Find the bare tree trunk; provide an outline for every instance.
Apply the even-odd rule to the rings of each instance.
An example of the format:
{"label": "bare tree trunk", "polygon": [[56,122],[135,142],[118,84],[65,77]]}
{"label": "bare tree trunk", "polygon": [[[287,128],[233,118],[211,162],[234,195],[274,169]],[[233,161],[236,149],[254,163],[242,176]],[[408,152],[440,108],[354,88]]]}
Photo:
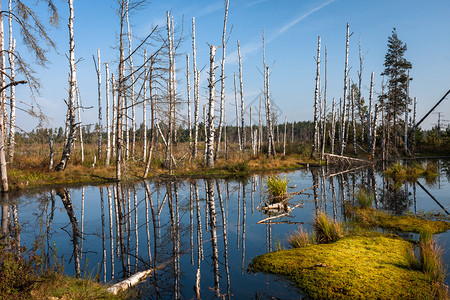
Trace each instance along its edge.
{"label": "bare tree trunk", "polygon": [[414,97],[414,101],[413,116],[413,120],[412,129],[413,127],[412,134],[411,151],[412,154],[414,154],[415,142],[415,138],[416,120],[416,111],[417,101],[416,97]]}
{"label": "bare tree trunk", "polygon": [[[15,86],[11,84],[10,91],[10,123],[8,144],[9,160],[12,164],[14,159],[15,145],[15,121],[16,117],[15,90]],[[10,67],[10,81],[15,83],[15,52],[16,42],[13,38],[12,27],[12,0],[8,0],[8,7],[9,13],[8,17],[9,27],[9,49],[8,56]]]}
{"label": "bare tree trunk", "polygon": [[210,67],[209,90],[209,99],[208,122],[208,127],[207,146],[207,150],[206,165],[209,167],[214,167],[214,134],[215,130],[214,123],[214,113],[215,91],[215,53],[217,48],[211,44],[210,49]]}
{"label": "bare tree trunk", "polygon": [[226,34],[226,28],[228,12],[229,0],[226,0],[225,9],[225,13],[223,30],[222,39],[222,50],[221,73],[221,91],[220,114],[220,118],[218,130],[218,134],[215,153],[215,160],[219,159],[218,158],[218,153],[220,149],[220,145],[223,125],[224,121],[225,99],[225,56],[226,40],[225,42]]}
{"label": "bare tree trunk", "polygon": [[250,115],[249,116],[249,121],[250,133],[251,147],[253,155],[255,155],[254,142],[253,134],[252,123],[252,108],[250,105],[249,111]]}
{"label": "bare tree trunk", "polygon": [[74,141],[75,119],[75,102],[76,80],[76,68],[74,48],[75,48],[74,35],[74,17],[73,0],[68,0],[69,8],[69,20],[68,24],[69,32],[69,62],[70,66],[69,83],[68,107],[67,116],[67,129],[68,131],[66,136],[68,137],[64,147],[61,160],[59,164],[55,167],[55,171],[61,171],[65,169],[67,165],[72,147]]}
{"label": "bare tree trunk", "polygon": [[331,125],[330,144],[330,150],[331,154],[334,154],[335,135],[336,126],[335,109],[335,99],[333,96],[332,106]]}
{"label": "bare tree trunk", "polygon": [[273,131],[270,101],[269,86],[269,67],[266,67],[266,73],[265,71],[266,78],[265,83],[266,81],[266,87],[265,89],[266,93],[265,98],[266,96],[266,115],[267,123],[266,128],[267,126],[268,140],[268,151],[267,156],[270,157],[270,155],[276,156],[274,141],[273,135]]}
{"label": "bare tree trunk", "polygon": [[407,155],[408,155],[408,119],[409,93],[409,81],[410,76],[409,71],[408,69],[407,82],[407,97],[405,103],[404,122],[404,154]]}
{"label": "bare tree trunk", "polygon": [[323,101],[323,105],[322,109],[323,113],[322,122],[322,145],[321,156],[321,160],[323,160],[325,150],[326,136],[326,127],[327,121],[326,123],[327,115],[326,117],[327,105],[327,101],[326,103],[327,97],[327,48],[325,45],[325,75],[324,73],[325,79],[324,92]]}
{"label": "bare tree trunk", "polygon": [[149,91],[151,110],[151,138],[149,150],[149,153],[147,157],[147,162],[143,177],[146,178],[148,174],[152,158],[152,154],[154,149],[156,137],[156,130],[155,126],[156,118],[156,94],[154,97],[153,92],[153,68],[154,60],[153,55],[150,56],[152,56],[150,69],[149,82]]}
{"label": "bare tree trunk", "polygon": [[311,158],[315,158],[318,150],[318,140],[319,136],[318,121],[318,104],[319,100],[320,82],[320,52],[321,42],[321,38],[319,35],[318,39],[318,43],[316,61],[316,77],[315,81],[316,81],[314,97],[314,127],[313,142],[311,154]]}
{"label": "bare tree trunk", "polygon": [[[134,81],[135,83],[134,69],[132,53],[132,32],[130,28],[129,16],[128,9],[128,2],[127,5],[126,19],[127,27],[127,32],[129,52],[130,69],[131,79],[131,107],[132,111],[131,122],[131,128],[132,132],[131,141],[131,156],[134,157],[135,153],[136,129],[135,108],[135,101],[136,103],[135,94],[135,86]],[[127,137],[127,160],[130,156],[129,137],[129,129],[127,124],[127,133],[126,139]],[[128,125],[128,116],[127,118],[127,123]],[[128,110],[128,106],[126,109]]]}
{"label": "bare tree trunk", "polygon": [[166,169],[167,167],[171,173],[172,169],[172,159],[171,161],[172,153],[172,149],[173,127],[174,124],[173,115],[174,98],[173,91],[173,79],[174,81],[173,74],[173,51],[172,36],[171,21],[169,11],[167,11],[167,27],[169,54],[169,71],[168,94],[169,110],[168,131],[167,144],[166,148],[165,163]]}
{"label": "bare tree trunk", "polygon": [[199,72],[197,71],[196,62],[196,57],[195,34],[195,18],[192,18],[192,32],[193,38],[192,42],[193,48],[193,62],[194,84],[194,136],[193,153],[193,157],[196,158],[198,153],[197,149],[198,145],[199,115]]}
{"label": "bare tree trunk", "polygon": [[81,106],[80,95],[78,85],[76,88],[77,110],[78,118],[78,125],[80,146],[81,158],[81,163],[85,162],[84,161],[84,148],[83,137],[82,126],[81,111],[82,107]]}
{"label": "bare tree trunk", "polygon": [[352,120],[353,138],[353,150],[354,154],[357,154],[356,147],[356,127],[355,110],[355,100],[354,91],[355,90],[351,89],[351,93],[352,109]]}
{"label": "bare tree trunk", "polygon": [[117,114],[118,110],[116,104],[117,106],[116,95],[117,87],[115,79],[114,73],[112,73],[111,76],[112,96],[112,121],[111,136],[112,134],[111,141],[111,156],[112,158],[116,157],[116,148],[117,132],[116,128],[117,122]]}
{"label": "bare tree trunk", "polygon": [[[116,140],[117,138],[116,147],[116,178],[119,182],[122,178],[122,159],[124,143],[123,138],[123,103],[125,90],[125,58],[123,37],[124,33],[124,26],[126,11],[127,10],[123,2],[119,7],[120,24],[119,47],[119,75],[117,89],[117,104],[116,127]],[[118,188],[119,191],[120,184],[119,183]]]}
{"label": "bare tree trunk", "polygon": [[186,53],[186,71],[187,95],[188,116],[188,123],[189,139],[189,143],[191,150],[192,148],[192,131],[191,112],[191,106],[190,87],[190,77],[189,58],[189,53]]}
{"label": "bare tree trunk", "polygon": [[245,120],[244,96],[243,88],[243,84],[242,75],[243,77],[242,70],[242,59],[240,49],[239,39],[237,42],[238,48],[239,68],[239,75],[240,89],[241,109],[241,128],[242,132],[241,137],[242,143],[241,141],[242,149],[243,150],[244,150],[246,142]]}
{"label": "bare tree trunk", "polygon": [[362,78],[363,64],[365,59],[362,55],[361,48],[361,42],[359,38],[359,59],[360,65],[359,63],[358,82],[358,91],[359,97],[357,105],[358,105],[358,109],[361,123],[361,145],[363,145],[364,141],[364,117],[362,109],[362,105],[361,101],[362,97]]}
{"label": "bare tree trunk", "polygon": [[239,149],[239,150],[242,155],[242,142],[240,133],[239,118],[238,108],[237,95],[236,75],[236,73],[234,73],[234,74],[234,90],[235,98],[236,116],[236,126],[238,139]]}
{"label": "bare tree trunk", "polygon": [[262,141],[262,135],[263,137],[262,130],[262,114],[261,116],[262,108],[262,98],[260,95],[259,110],[259,115],[258,132],[258,153],[261,153],[261,151],[262,145],[261,147]]}
{"label": "bare tree trunk", "polygon": [[[377,130],[378,115],[379,109],[379,107],[376,103],[375,107],[375,111],[373,119],[373,125],[371,129],[371,156],[374,157],[375,153],[376,146]],[[383,141],[384,139],[384,127],[383,129]]]}
{"label": "bare tree trunk", "polygon": [[286,142],[287,126],[287,117],[285,116],[284,132],[283,139],[283,158],[285,158],[286,152]]}
{"label": "bare tree trunk", "polygon": [[53,134],[48,128],[46,131],[48,136],[49,148],[49,165],[48,169],[51,170],[53,169],[54,158],[53,141]]}
{"label": "bare tree trunk", "polygon": [[373,96],[374,76],[374,72],[372,72],[371,77],[370,89],[369,98],[369,103],[367,119],[367,138],[368,150],[370,151],[372,148],[372,116]]}
{"label": "bare tree trunk", "polygon": [[97,54],[97,66],[95,63],[95,58],[93,55],[94,61],[94,65],[96,69],[97,76],[98,82],[98,125],[97,129],[98,135],[98,156],[99,160],[101,159],[102,155],[102,122],[101,101],[101,66],[100,53],[100,49],[98,49]]}
{"label": "bare tree trunk", "polygon": [[340,125],[339,135],[340,155],[343,155],[345,147],[344,135],[345,131],[346,105],[347,94],[348,84],[348,64],[349,42],[349,23],[347,23],[346,45],[345,70],[344,68],[344,92],[343,103],[343,107]]}
{"label": "bare tree trunk", "polygon": [[144,54],[144,73],[143,94],[143,99],[142,103],[143,107],[143,155],[143,160],[145,163],[147,156],[147,100],[148,102],[147,93],[147,88],[148,74],[147,53],[147,49],[145,49]]}
{"label": "bare tree trunk", "polygon": [[111,130],[110,109],[110,97],[109,92],[110,94],[109,75],[109,66],[107,62],[105,65],[105,72],[106,92],[106,121],[107,137],[106,135],[107,140],[106,153],[105,165],[107,166],[110,164],[111,156]]}

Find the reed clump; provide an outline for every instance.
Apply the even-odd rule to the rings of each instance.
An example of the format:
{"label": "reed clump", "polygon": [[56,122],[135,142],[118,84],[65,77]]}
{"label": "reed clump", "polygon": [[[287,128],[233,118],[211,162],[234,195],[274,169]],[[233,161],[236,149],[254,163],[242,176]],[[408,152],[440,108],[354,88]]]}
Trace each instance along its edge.
{"label": "reed clump", "polygon": [[315,218],[314,228],[316,235],[318,243],[327,243],[334,242],[338,240],[345,235],[344,234],[343,223],[339,222],[333,220],[326,214],[320,211]]}
{"label": "reed clump", "polygon": [[267,188],[266,193],[272,203],[277,203],[281,202],[286,198],[287,192],[287,187],[289,183],[289,179],[285,176],[276,176],[272,175],[267,178],[266,182]]}

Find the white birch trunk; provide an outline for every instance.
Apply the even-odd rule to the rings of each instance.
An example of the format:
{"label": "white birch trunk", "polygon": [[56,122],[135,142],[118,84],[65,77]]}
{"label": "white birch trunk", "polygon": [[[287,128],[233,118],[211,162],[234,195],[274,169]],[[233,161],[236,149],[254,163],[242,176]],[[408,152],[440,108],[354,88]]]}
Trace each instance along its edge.
{"label": "white birch trunk", "polygon": [[[101,98],[101,66],[100,53],[100,49],[98,49],[97,54],[97,64],[96,68],[98,83],[98,129],[97,127],[98,133],[98,155],[99,161],[102,157],[102,119]],[[94,62],[95,64],[95,60],[94,58]]]}
{"label": "white birch trunk", "polygon": [[166,167],[172,172],[172,162],[171,158],[172,154],[172,144],[174,120],[173,119],[173,108],[174,104],[173,89],[173,57],[172,30],[171,28],[172,24],[169,11],[167,11],[167,30],[168,38],[169,46],[168,44],[169,50],[169,74],[168,91],[169,113],[168,136],[166,140],[167,141],[165,163]]}
{"label": "white birch trunk", "polygon": [[[372,133],[371,134],[371,156],[374,158],[376,146],[377,130],[378,115],[379,109],[379,107],[376,103],[375,107],[375,111],[373,119],[373,125],[371,129]],[[384,134],[384,128],[383,130],[383,136]],[[384,151],[383,152],[384,154]]]}
{"label": "white birch trunk", "polygon": [[199,115],[199,72],[197,72],[196,59],[196,54],[195,31],[195,18],[192,18],[192,31],[193,39],[192,37],[193,57],[193,62],[194,84],[194,136],[193,153],[193,157],[196,158],[198,153],[197,149],[198,145]]}
{"label": "white birch trunk", "polygon": [[406,91],[407,97],[405,103],[404,122],[404,154],[407,155],[408,155],[408,119],[409,93],[409,81],[410,75],[408,70],[407,81],[407,93]]}
{"label": "white birch trunk", "polygon": [[192,150],[192,128],[191,113],[191,109],[190,84],[190,76],[189,57],[189,53],[186,53],[186,71],[187,95],[188,116],[188,121],[189,141],[189,145]]}
{"label": "white birch trunk", "polygon": [[367,117],[367,139],[368,148],[369,152],[372,148],[372,116],[373,96],[374,76],[374,72],[372,72],[371,77],[370,89],[369,96],[369,105],[368,109],[369,109]]}
{"label": "white birch trunk", "polygon": [[[128,4],[127,6],[126,20],[127,24],[127,34],[128,40],[130,68],[131,80],[131,108],[132,112],[131,121],[131,156],[135,157],[134,156],[135,152],[136,132],[136,121],[135,114],[136,116],[135,101],[136,103],[135,94],[135,86],[134,81],[135,83],[134,69],[132,53],[132,32],[130,28],[129,16],[128,11]],[[129,129],[127,124],[127,158],[128,160],[130,156],[129,135]],[[127,119],[127,123],[128,125],[128,117]],[[128,112],[128,106],[127,109]]]}
{"label": "white birch trunk", "polygon": [[330,138],[330,150],[331,154],[334,154],[335,136],[336,127],[335,108],[335,99],[333,96],[332,107],[331,131]]}
{"label": "white birch trunk", "polygon": [[[12,164],[14,160],[15,144],[15,121],[16,117],[15,90],[15,86],[11,84],[10,89],[10,120],[9,135],[8,144],[9,160]],[[12,17],[12,0],[8,0],[8,8],[9,12],[8,16],[9,32],[9,50],[8,55],[10,67],[10,82],[15,82],[15,50],[16,42],[13,38]]]}
{"label": "white birch trunk", "polygon": [[242,142],[240,133],[239,118],[238,108],[237,95],[236,75],[236,73],[234,73],[234,74],[234,92],[235,98],[234,96],[235,101],[236,113],[236,126],[238,139],[239,149],[240,153],[242,153]]}
{"label": "white birch trunk", "polygon": [[238,49],[239,69],[239,75],[240,89],[241,109],[241,136],[242,142],[241,141],[242,149],[243,150],[244,150],[246,142],[245,120],[245,112],[244,97],[243,86],[243,82],[242,75],[243,77],[242,70],[242,59],[240,49],[239,39],[237,42]]}
{"label": "white birch trunk", "polygon": [[327,124],[326,120],[327,116],[326,117],[327,105],[327,48],[325,45],[325,75],[324,73],[325,79],[324,88],[323,105],[322,109],[323,113],[322,122],[322,137],[321,158],[319,159],[323,160],[325,150],[326,136],[326,124]]}
{"label": "white birch trunk", "polygon": [[286,154],[286,142],[287,126],[287,117],[285,116],[284,132],[283,139],[283,158],[285,158]]}
{"label": "white birch trunk", "polygon": [[346,55],[345,59],[344,78],[344,92],[343,105],[342,116],[340,124],[339,139],[340,151],[340,155],[344,155],[343,154],[345,147],[344,135],[345,131],[345,121],[346,103],[348,84],[348,65],[349,43],[349,23],[347,23],[346,45]]}
{"label": "white birch trunk", "polygon": [[357,154],[356,147],[356,127],[355,110],[355,100],[354,91],[355,90],[351,89],[351,93],[352,109],[352,120],[353,138],[353,150],[354,154]]}
{"label": "white birch trunk", "polygon": [[311,153],[311,157],[313,158],[315,157],[318,150],[318,137],[319,133],[318,126],[319,111],[318,110],[320,86],[320,52],[321,42],[321,38],[319,35],[318,39],[318,43],[316,61],[316,72],[314,100],[314,128],[313,141],[313,145]]}
{"label": "white birch trunk", "polygon": [[209,90],[209,99],[208,122],[208,127],[207,146],[207,150],[206,165],[209,167],[214,167],[214,134],[215,130],[214,123],[214,113],[215,91],[215,53],[217,48],[211,44],[210,49],[210,67]]}
{"label": "white birch trunk", "polygon": [[67,140],[64,146],[62,157],[60,162],[55,168],[56,171],[60,171],[65,169],[67,165],[74,140],[75,120],[75,102],[76,80],[76,71],[75,54],[74,50],[75,46],[74,37],[74,17],[73,0],[68,0],[69,10],[69,20],[68,24],[69,32],[69,62],[70,66],[69,83],[68,107],[67,116]]}
{"label": "white birch trunk", "polygon": [[80,95],[78,87],[77,86],[76,91],[77,106],[78,124],[79,138],[80,144],[81,162],[82,164],[84,161],[84,148],[83,137],[82,126],[81,111],[82,107],[81,106]]}
{"label": "white birch trunk", "polygon": [[147,94],[147,90],[148,74],[147,53],[147,49],[145,49],[144,54],[144,73],[143,94],[143,99],[142,103],[143,107],[143,155],[143,161],[145,162],[147,158],[147,99],[148,101]]}
{"label": "white birch trunk", "polygon": [[109,73],[109,66],[107,62],[105,65],[105,69],[106,95],[106,127],[107,131],[106,138],[107,139],[106,152],[105,164],[107,167],[110,163],[111,157],[111,129],[110,108],[110,94]]}
{"label": "white birch trunk", "polygon": [[217,140],[215,154],[215,160],[219,159],[218,158],[218,153],[220,150],[220,144],[222,136],[222,129],[224,121],[225,99],[225,56],[226,40],[225,42],[226,36],[226,28],[228,12],[229,0],[226,0],[225,7],[225,11],[223,31],[222,38],[222,50],[221,73],[221,91],[220,98],[221,96],[220,109],[220,115]]}
{"label": "white birch trunk", "polygon": [[114,73],[112,73],[111,76],[112,98],[112,110],[111,141],[111,158],[117,157],[116,156],[116,146],[117,134],[116,130],[117,116],[118,108],[117,110],[116,92],[117,86],[116,86]]}
{"label": "white birch trunk", "polygon": [[262,130],[262,114],[261,116],[262,108],[262,98],[260,95],[259,110],[259,116],[258,133],[258,153],[261,153],[262,135],[263,137]]}

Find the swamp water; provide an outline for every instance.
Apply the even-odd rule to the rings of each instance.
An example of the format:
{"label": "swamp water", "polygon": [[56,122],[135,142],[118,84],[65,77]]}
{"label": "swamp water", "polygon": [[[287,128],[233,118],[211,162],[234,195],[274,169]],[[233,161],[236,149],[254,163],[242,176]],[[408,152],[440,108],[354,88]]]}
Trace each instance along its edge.
{"label": "swamp water", "polygon": [[[7,203],[2,203],[2,228],[4,235],[16,223],[21,224],[20,243],[30,247],[37,238],[41,238],[50,261],[56,256],[64,261],[65,274],[97,277],[103,283],[116,282],[138,271],[158,267],[162,268],[138,287],[141,298],[175,298],[190,299],[199,296],[204,299],[219,297],[244,299],[261,298],[293,299],[301,297],[301,293],[285,280],[270,275],[247,273],[247,266],[253,257],[281,248],[290,248],[285,238],[301,224],[310,231],[316,211],[324,211],[337,220],[342,220],[342,202],[355,201],[354,196],[361,187],[374,192],[374,207],[385,209],[398,214],[421,213],[437,214],[446,217],[450,208],[450,160],[438,160],[440,176],[431,182],[421,179],[416,183],[406,183],[396,186],[373,168],[363,168],[333,176],[329,175],[341,172],[323,168],[296,171],[284,174],[289,178],[288,192],[295,192],[311,187],[303,193],[288,200],[291,208],[298,206],[287,215],[276,217],[283,212],[267,212],[260,209],[265,199],[265,185],[266,175],[254,175],[244,180],[202,179],[179,181],[149,181],[130,184],[94,186],[48,190],[20,195],[10,195]],[[450,265],[450,254],[447,248],[450,242],[450,232],[438,235],[438,239],[444,250],[444,262]],[[417,239],[416,234],[406,236]]]}

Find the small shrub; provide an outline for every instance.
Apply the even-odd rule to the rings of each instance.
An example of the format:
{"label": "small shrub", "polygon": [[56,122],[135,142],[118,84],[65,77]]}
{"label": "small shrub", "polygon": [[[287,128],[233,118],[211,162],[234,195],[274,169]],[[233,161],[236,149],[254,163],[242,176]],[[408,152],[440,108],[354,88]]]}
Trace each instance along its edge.
{"label": "small shrub", "polygon": [[287,188],[289,181],[288,177],[274,176],[273,175],[268,177],[266,181],[267,189],[266,191],[267,195],[271,198],[271,202],[274,203],[281,202],[285,197],[287,193]]}
{"label": "small shrub", "polygon": [[342,224],[333,220],[325,213],[319,212],[315,218],[315,222],[314,227],[316,234],[318,243],[328,243],[336,241],[340,239],[343,235],[343,228]]}

